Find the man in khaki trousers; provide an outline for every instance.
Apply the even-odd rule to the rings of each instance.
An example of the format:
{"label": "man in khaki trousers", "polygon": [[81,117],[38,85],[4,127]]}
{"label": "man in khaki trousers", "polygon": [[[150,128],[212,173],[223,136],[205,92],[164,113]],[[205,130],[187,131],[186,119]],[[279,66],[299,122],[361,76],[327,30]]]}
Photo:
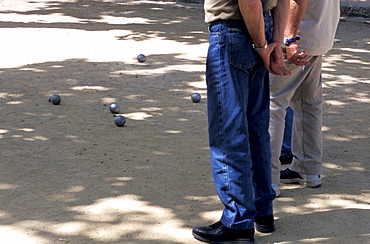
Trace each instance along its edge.
{"label": "man in khaki trousers", "polygon": [[[332,47],[340,15],[340,0],[325,1],[321,0],[290,0],[290,12],[286,29],[283,49],[286,54],[285,66],[292,74],[288,76],[282,76],[270,75],[270,125],[269,130],[271,138],[272,166],[272,185],[278,197],[280,193],[280,183],[299,183],[308,187],[318,187],[322,184],[321,173],[323,148],[322,129],[322,79],[321,75],[322,63],[322,55],[329,51]],[[291,107],[294,112],[292,139],[292,147],[293,159],[290,167],[282,171],[279,159],[283,139],[285,111],[287,107]]]}

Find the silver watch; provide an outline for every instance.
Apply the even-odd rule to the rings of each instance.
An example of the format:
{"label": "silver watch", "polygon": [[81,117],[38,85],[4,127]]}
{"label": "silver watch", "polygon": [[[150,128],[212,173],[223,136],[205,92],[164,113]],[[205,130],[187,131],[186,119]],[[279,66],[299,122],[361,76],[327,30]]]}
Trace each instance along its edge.
{"label": "silver watch", "polygon": [[266,41],[264,46],[263,47],[259,47],[259,48],[254,45],[256,44],[252,44],[253,49],[258,52],[259,51],[265,50],[268,46],[267,41]]}

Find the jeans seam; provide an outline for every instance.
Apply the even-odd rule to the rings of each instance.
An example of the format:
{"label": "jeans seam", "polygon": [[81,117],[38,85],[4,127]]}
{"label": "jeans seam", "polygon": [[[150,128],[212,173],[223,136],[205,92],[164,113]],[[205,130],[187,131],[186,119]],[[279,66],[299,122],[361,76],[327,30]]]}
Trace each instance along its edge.
{"label": "jeans seam", "polygon": [[[224,174],[225,186],[228,188],[225,190],[229,190],[230,185],[229,184],[229,173],[228,166],[225,162],[226,162],[226,155],[224,146],[225,140],[224,122],[223,115],[224,108],[223,107],[222,100],[223,102],[222,94],[223,94],[221,90],[222,86],[220,85],[221,81],[222,73],[226,71],[219,69],[218,79],[218,83],[219,83],[217,87],[219,112],[220,123],[221,133],[220,131],[220,136],[222,141],[221,146],[222,144],[222,152],[223,156],[222,158],[222,162],[224,162],[224,169],[223,167]],[[218,55],[221,56],[221,49],[219,49],[220,54]],[[222,67],[220,62],[218,67]],[[221,59],[224,60],[226,59]]]}

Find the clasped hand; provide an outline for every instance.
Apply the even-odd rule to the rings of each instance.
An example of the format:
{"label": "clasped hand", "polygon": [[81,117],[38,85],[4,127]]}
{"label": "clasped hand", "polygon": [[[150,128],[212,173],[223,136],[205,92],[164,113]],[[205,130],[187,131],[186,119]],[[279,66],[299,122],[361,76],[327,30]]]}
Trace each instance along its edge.
{"label": "clasped hand", "polygon": [[[259,51],[259,53],[263,60],[265,68],[271,73],[275,75],[280,75],[282,76],[291,75],[291,72],[285,67],[283,53],[279,42],[274,42],[269,44],[265,50]],[[286,47],[287,60],[292,63],[298,66],[305,66],[311,64],[307,61],[310,56],[306,55],[306,51],[299,52],[298,44],[294,43]]]}
{"label": "clasped hand", "polygon": [[273,42],[269,44],[267,48],[261,51],[259,51],[259,53],[264,63],[265,68],[271,73],[275,75],[283,75],[281,76],[291,75],[291,71],[287,70],[284,64],[284,60],[282,51],[280,45],[282,45],[278,42]]}
{"label": "clasped hand", "polygon": [[310,64],[307,60],[309,57],[309,55],[306,55],[306,51],[299,52],[299,48],[297,43],[292,43],[292,44],[286,47],[287,60],[292,63],[293,63],[298,66],[305,66]]}

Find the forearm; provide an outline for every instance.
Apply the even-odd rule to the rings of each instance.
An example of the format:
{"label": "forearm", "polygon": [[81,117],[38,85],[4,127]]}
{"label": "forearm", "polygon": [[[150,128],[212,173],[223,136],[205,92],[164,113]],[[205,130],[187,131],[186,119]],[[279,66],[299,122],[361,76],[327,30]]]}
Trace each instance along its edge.
{"label": "forearm", "polygon": [[[251,37],[255,47],[264,47],[267,42],[265,34],[265,25],[263,13],[263,9],[262,4],[260,0],[238,0],[240,10],[249,33]],[[262,49],[263,50],[258,50],[258,53],[262,59],[265,67],[269,72],[279,75],[287,75],[291,73],[284,68],[286,67],[278,67],[278,69],[272,70],[270,66],[271,60],[271,55],[275,48],[280,47],[282,38],[280,41],[275,41],[267,45],[267,47]],[[279,31],[277,31],[277,38],[282,37],[283,35],[283,29],[285,26],[284,22],[279,28]],[[281,14],[286,11],[279,10],[277,15],[281,17]],[[286,0],[279,0],[283,2],[286,2]]]}
{"label": "forearm", "polygon": [[302,20],[304,13],[305,13],[308,0],[290,0],[290,11],[286,28],[285,33],[285,37],[289,39],[294,38],[296,37],[300,27],[300,24]]}
{"label": "forearm", "polygon": [[290,0],[279,0],[277,6],[273,9],[272,13],[273,13],[274,24],[273,35],[273,41],[281,43],[283,40],[284,36],[284,32],[287,24],[289,13]]}
{"label": "forearm", "polygon": [[258,47],[262,47],[264,46],[266,42],[265,31],[265,27],[263,13],[262,4],[260,0],[238,0],[240,10],[247,28],[255,46]]}

